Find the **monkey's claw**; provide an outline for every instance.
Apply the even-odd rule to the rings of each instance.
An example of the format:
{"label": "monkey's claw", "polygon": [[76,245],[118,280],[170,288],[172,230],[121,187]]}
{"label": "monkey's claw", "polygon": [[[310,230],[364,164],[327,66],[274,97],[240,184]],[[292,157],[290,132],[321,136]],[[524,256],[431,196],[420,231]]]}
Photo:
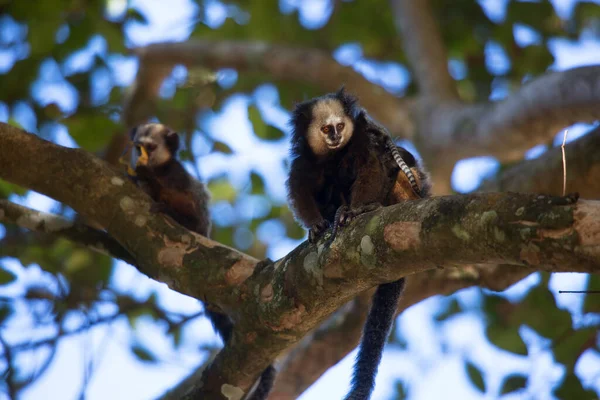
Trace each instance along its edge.
{"label": "monkey's claw", "polygon": [[339,226],[344,226],[350,223],[356,216],[357,215],[354,210],[351,209],[346,206],[342,206],[338,211],[338,217],[335,223]]}
{"label": "monkey's claw", "polygon": [[309,230],[309,235],[308,239],[311,244],[316,242],[323,233],[330,227],[330,223],[326,220],[321,220],[321,221],[315,224],[313,224]]}
{"label": "monkey's claw", "polygon": [[353,219],[362,214],[368,212],[373,211],[383,206],[379,203],[375,202],[361,206],[350,209],[348,206],[341,206],[337,212],[338,216],[336,221],[337,225],[342,226],[348,225]]}
{"label": "monkey's claw", "polygon": [[254,269],[253,275],[255,274],[259,274],[269,266],[274,264],[274,263],[274,262],[268,257],[262,260],[257,263]]}

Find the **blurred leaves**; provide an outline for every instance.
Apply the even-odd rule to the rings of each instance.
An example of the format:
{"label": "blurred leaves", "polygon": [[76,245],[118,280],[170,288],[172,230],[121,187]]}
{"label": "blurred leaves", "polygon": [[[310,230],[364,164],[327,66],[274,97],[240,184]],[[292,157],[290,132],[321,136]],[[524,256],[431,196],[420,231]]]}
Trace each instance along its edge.
{"label": "blurred leaves", "polygon": [[17,276],[12,272],[8,270],[7,270],[0,266],[0,286],[9,284],[10,283],[14,282],[17,278]]}
{"label": "blurred leaves", "polygon": [[506,377],[503,382],[501,387],[500,394],[502,395],[510,393],[523,389],[527,386],[528,378],[527,376],[517,374],[513,374]]}
{"label": "blurred leaves", "polygon": [[590,274],[588,278],[588,282],[587,286],[585,290],[593,292],[585,295],[583,310],[584,313],[593,313],[600,314],[600,275],[596,274]]}
{"label": "blurred leaves", "polygon": [[465,364],[467,374],[472,384],[483,393],[487,392],[486,391],[486,387],[482,372],[472,363],[467,360]]}
{"label": "blurred leaves", "polygon": [[131,347],[131,349],[133,353],[140,361],[153,363],[157,361],[156,357],[154,355],[151,351],[151,350],[145,347],[138,343],[134,343]]}
{"label": "blurred leaves", "polygon": [[256,106],[248,106],[248,115],[249,119],[252,124],[255,135],[261,139],[266,140],[281,140],[284,136],[283,132],[272,126],[264,122],[260,112]]}
{"label": "blurred leaves", "polygon": [[[109,13],[106,0],[0,0],[0,28],[15,35],[0,35],[0,50],[10,58],[0,76],[3,100],[11,124],[30,122],[34,131],[43,129],[45,138],[55,140],[54,132],[45,133],[46,123],[58,122],[67,128],[69,138],[85,150],[102,154],[115,135],[125,132],[120,120],[126,90],[117,84],[120,72],[111,61],[126,57],[131,39],[124,34],[127,24],[147,24],[143,11],[129,4],[118,15]],[[487,100],[494,89],[507,94],[526,78],[544,73],[554,62],[549,40],[560,39],[575,40],[584,34],[600,38],[600,4],[590,1],[575,1],[573,12],[561,20],[550,0],[534,2],[507,0],[496,15],[487,15],[482,2],[466,0],[431,0],[450,57],[458,68],[457,85],[463,101]],[[316,48],[332,54],[342,46],[353,66],[363,71],[373,70],[372,60],[408,68],[388,0],[328,2],[319,21],[311,21],[298,10],[302,2],[282,2],[278,0],[232,0],[218,4],[226,15],[224,21],[208,21],[209,7],[203,0],[196,0],[201,13],[193,20],[191,36],[208,40],[255,40],[295,47]],[[19,230],[7,226],[8,237],[20,239],[9,247],[24,266],[37,265],[56,279],[56,288],[29,289],[27,301],[51,303],[50,312],[58,320],[79,308],[93,316],[98,299],[117,306],[119,315],[125,315],[134,330],[142,320],[166,325],[175,347],[182,343],[184,317],[175,318],[162,308],[155,294],[143,300],[105,290],[115,268],[112,260],[63,240],[49,241],[34,235],[21,235]],[[526,325],[548,340],[556,362],[566,366],[566,375],[554,393],[561,398],[594,399],[592,392],[584,389],[573,368],[584,352],[597,345],[597,327],[574,328],[572,314],[558,307],[546,279],[515,303],[500,295],[483,295],[480,316],[486,320],[485,335],[494,346],[517,355],[528,356],[528,350],[518,330]],[[201,68],[187,69],[187,80],[172,79],[161,87],[161,97],[152,108],[157,119],[186,134],[186,150],[180,153],[185,160],[196,161],[191,134],[203,136],[207,143],[203,151],[213,153],[233,164],[239,160],[229,141],[212,139],[210,128],[199,115],[221,113],[228,101],[241,92],[251,98],[253,92],[267,81],[276,84],[280,105],[288,109],[296,103],[323,93],[323,87],[296,81],[282,81],[261,73],[237,73],[228,85],[219,81],[220,72]],[[214,206],[222,206],[210,237],[231,247],[240,243],[254,256],[263,257],[269,249],[258,237],[264,227],[276,225],[286,240],[302,240],[307,234],[282,200],[269,198],[267,177],[260,170],[251,169],[241,187],[220,170],[207,181]],[[266,121],[258,100],[251,99],[247,115],[256,139],[271,143],[284,140],[284,132]],[[45,97],[36,92],[39,83],[47,84],[59,82],[75,92],[74,109],[66,111],[59,101],[45,102]],[[473,311],[452,296],[434,316],[438,324],[452,323],[455,316]],[[502,383],[501,394],[513,393],[527,386],[528,376],[510,373]],[[467,361],[464,368],[471,382],[482,392],[486,392],[485,371]],[[143,362],[157,362],[156,354],[139,340],[131,342],[131,352]],[[27,194],[27,190],[0,180],[0,198]],[[596,293],[584,297],[583,312],[600,314],[600,302]],[[18,308],[9,302],[0,302],[0,324],[5,323]],[[17,276],[0,266],[0,286],[13,282]],[[266,200],[265,212],[259,215],[248,209],[255,199]],[[600,290],[600,276],[590,276],[586,290]],[[408,398],[408,383],[398,383],[398,399]],[[16,111],[17,105],[33,113],[27,122]],[[56,64],[56,76],[49,77],[42,65]],[[408,95],[417,94],[417,87],[409,80]]]}
{"label": "blurred leaves", "polygon": [[553,393],[560,399],[594,400],[598,400],[598,395],[592,390],[588,390],[584,389],[579,378],[573,373],[567,373],[564,379],[561,384]]}
{"label": "blurred leaves", "polygon": [[90,111],[77,113],[65,119],[63,122],[69,130],[71,136],[79,146],[91,152],[95,152],[105,148],[111,139],[113,134],[119,130],[120,125],[114,122],[105,115],[96,111],[88,110]]}

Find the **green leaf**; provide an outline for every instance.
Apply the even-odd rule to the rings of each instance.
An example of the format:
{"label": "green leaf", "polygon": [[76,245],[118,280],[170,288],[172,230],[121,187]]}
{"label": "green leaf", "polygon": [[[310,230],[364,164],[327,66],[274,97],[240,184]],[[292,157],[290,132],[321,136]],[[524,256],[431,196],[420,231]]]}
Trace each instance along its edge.
{"label": "green leaf", "polygon": [[539,285],[531,290],[519,305],[515,313],[516,318],[529,326],[542,336],[553,339],[572,326],[571,314],[566,310],[558,308],[554,296],[547,287],[547,285]]}
{"label": "green leaf", "polygon": [[2,268],[0,268],[0,285],[5,285],[9,284],[13,282],[17,279],[17,276],[12,272]]}
{"label": "green leaf", "polygon": [[501,396],[502,395],[514,392],[518,390],[523,389],[527,386],[528,377],[523,375],[517,374],[508,375],[504,380],[500,392]]}
{"label": "green leaf", "polygon": [[212,200],[213,202],[222,201],[233,202],[237,196],[237,191],[231,184],[228,180],[224,179],[218,179],[209,182],[208,187],[211,194]]}
{"label": "green leaf", "polygon": [[586,290],[589,291],[593,291],[596,293],[590,293],[586,294],[583,306],[583,313],[600,313],[600,275],[596,274],[589,274],[588,279]]}
{"label": "green leaf", "polygon": [[226,154],[232,154],[233,152],[231,148],[226,144],[224,142],[218,141],[213,142],[213,147],[212,151],[214,152],[218,152]]}
{"label": "green leaf", "polygon": [[557,338],[553,344],[554,357],[556,361],[566,366],[569,370],[573,370],[576,363],[583,352],[588,349],[593,347],[597,341],[598,331],[597,327],[587,328],[588,329],[575,330],[571,329],[567,332],[562,333],[560,337]]}
{"label": "green leaf", "polygon": [[138,343],[134,343],[131,347],[131,349],[135,356],[140,360],[144,362],[148,362],[152,363],[157,361],[157,359],[151,351],[140,344]]}
{"label": "green leaf", "polygon": [[146,17],[136,9],[134,8],[130,8],[127,10],[126,19],[128,20],[135,21],[144,25],[148,25],[148,21]]}
{"label": "green leaf", "polygon": [[469,378],[473,385],[477,388],[484,394],[486,390],[485,383],[483,376],[481,372],[475,365],[468,361],[465,363],[466,367],[466,371]]}
{"label": "green leaf", "polygon": [[0,179],[0,197],[5,198],[12,194],[16,194],[20,196],[24,196],[27,192],[29,190],[18,185]]}
{"label": "green leaf", "polygon": [[506,328],[496,324],[486,327],[486,335],[492,344],[504,350],[520,355],[527,355],[528,351],[526,346],[518,332],[518,327],[512,327]]}
{"label": "green leaf", "polygon": [[566,374],[565,378],[559,387],[555,389],[554,394],[560,399],[594,400],[598,400],[598,397],[594,390],[588,390],[584,389],[579,378],[575,374],[571,372]]}
{"label": "green leaf", "polygon": [[72,274],[90,265],[92,257],[89,251],[82,249],[75,249],[69,258],[65,261],[65,273]]}
{"label": "green leaf", "polygon": [[403,400],[408,399],[408,386],[404,381],[400,380],[398,381],[397,381],[395,385],[396,389],[396,393],[395,400]]}
{"label": "green leaf", "polygon": [[181,327],[182,326],[179,326],[173,330],[171,334],[172,334],[173,339],[174,347],[178,348],[181,345],[183,336],[183,331]]}
{"label": "green leaf", "polygon": [[80,112],[65,119],[64,124],[68,129],[71,136],[79,146],[88,151],[93,152],[101,150],[108,144],[114,133],[120,129],[120,124],[114,122],[106,115],[94,110],[95,111]]}
{"label": "green leaf", "polygon": [[283,132],[276,128],[270,125],[267,125],[263,120],[259,110],[256,106],[248,106],[248,116],[252,124],[255,135],[262,139],[267,140],[280,140],[285,136]]}
{"label": "green leaf", "polygon": [[135,328],[137,320],[145,316],[148,316],[155,320],[157,319],[156,313],[152,307],[148,306],[140,306],[128,311],[127,311],[126,315],[131,328]]}
{"label": "green leaf", "polygon": [[252,171],[250,176],[252,187],[251,193],[254,194],[264,194],[265,192],[265,185],[263,179],[260,175],[253,171]]}
{"label": "green leaf", "polygon": [[0,302],[0,324],[3,324],[14,312],[13,308],[10,304],[2,302],[1,304]]}
{"label": "green leaf", "polygon": [[549,1],[534,2],[510,1],[508,5],[506,19],[512,23],[518,22],[528,25],[534,29],[539,31],[543,31],[547,28],[551,27],[553,22],[561,22],[555,13],[552,5]]}

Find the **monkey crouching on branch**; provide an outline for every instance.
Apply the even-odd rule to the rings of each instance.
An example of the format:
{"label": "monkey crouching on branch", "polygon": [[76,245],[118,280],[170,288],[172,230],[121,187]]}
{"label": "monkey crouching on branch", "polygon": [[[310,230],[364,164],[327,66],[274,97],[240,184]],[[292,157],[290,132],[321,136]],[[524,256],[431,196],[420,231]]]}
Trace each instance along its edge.
{"label": "monkey crouching on branch", "polygon": [[[154,200],[151,211],[164,213],[186,228],[204,236],[209,237],[211,226],[208,206],[210,195],[204,184],[197,180],[187,172],[176,156],[179,148],[179,134],[162,124],[144,124],[131,129],[130,138],[135,148],[133,153],[131,163],[135,168],[128,168],[128,173],[135,183]],[[227,315],[210,309],[210,304],[205,311],[214,328],[221,338],[226,347],[232,336],[234,326],[231,320]],[[273,385],[275,374],[274,366],[269,366],[262,374],[256,388],[248,400],[265,400]]]}
{"label": "monkey crouching on branch", "polygon": [[[408,200],[429,196],[429,178],[409,151],[395,145],[384,127],[372,120],[364,110],[358,106],[356,98],[342,90],[298,104],[293,112],[290,123],[292,127],[291,148],[292,161],[287,184],[289,202],[295,216],[309,231],[309,242],[315,243],[328,227],[334,225],[328,243],[332,242],[339,227],[347,224],[359,214]],[[404,289],[405,278],[393,282],[379,285],[372,299],[372,305],[366,321],[354,368],[351,391],[346,395],[345,400],[365,400],[370,398],[384,347],[393,322],[399,298]]]}

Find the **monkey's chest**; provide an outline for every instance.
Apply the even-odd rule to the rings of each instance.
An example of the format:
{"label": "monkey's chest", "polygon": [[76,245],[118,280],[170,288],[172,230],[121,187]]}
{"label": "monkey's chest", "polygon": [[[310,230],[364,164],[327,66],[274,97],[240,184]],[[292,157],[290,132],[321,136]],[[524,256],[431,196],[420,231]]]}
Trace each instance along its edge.
{"label": "monkey's chest", "polygon": [[[181,191],[166,187],[161,187],[158,194],[158,202],[162,203],[166,205],[175,212],[172,216],[177,220],[177,216],[195,216],[197,212],[193,196],[188,191]],[[177,222],[181,223],[183,222],[179,221]]]}

